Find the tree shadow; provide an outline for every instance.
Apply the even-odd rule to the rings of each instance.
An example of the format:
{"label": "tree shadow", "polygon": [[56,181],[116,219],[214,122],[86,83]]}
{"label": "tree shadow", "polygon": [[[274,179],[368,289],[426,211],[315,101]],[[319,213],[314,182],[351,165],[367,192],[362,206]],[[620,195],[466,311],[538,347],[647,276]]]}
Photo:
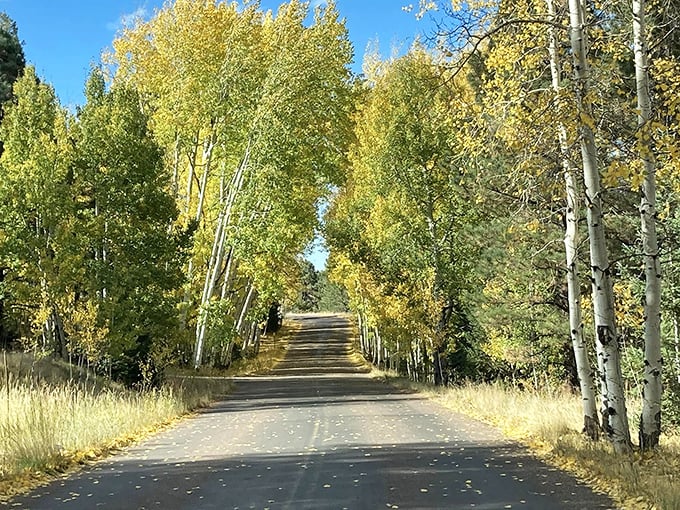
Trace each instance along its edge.
{"label": "tree shadow", "polygon": [[382,508],[421,509],[461,508],[492,509],[518,508],[531,509],[598,509],[613,508],[612,503],[569,476],[548,467],[512,446],[450,448],[433,444],[402,444],[393,446],[359,445],[320,452],[259,454],[253,453],[227,458],[214,457],[182,462],[167,461],[160,458],[130,458],[99,464],[70,480],[52,484],[41,494],[12,501],[15,508],[50,509],[57,508],[70,510],[95,508],[116,509],[245,509],[249,508],[332,509],[378,509]]}

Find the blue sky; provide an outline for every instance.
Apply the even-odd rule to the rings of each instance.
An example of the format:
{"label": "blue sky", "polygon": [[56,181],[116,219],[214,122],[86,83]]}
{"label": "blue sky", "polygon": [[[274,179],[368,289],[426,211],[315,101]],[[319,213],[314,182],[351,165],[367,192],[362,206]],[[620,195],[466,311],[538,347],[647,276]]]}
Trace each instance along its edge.
{"label": "blue sky", "polygon": [[[0,11],[6,12],[17,24],[28,62],[35,66],[39,75],[47,82],[53,85],[63,105],[74,106],[83,102],[82,90],[91,65],[99,62],[102,51],[110,46],[117,31],[126,18],[136,14],[148,17],[163,5],[163,0],[0,0]],[[417,21],[414,14],[406,12],[401,8],[418,0],[337,0],[338,11],[345,17],[356,55],[353,70],[360,71],[364,52],[369,41],[378,40],[383,54],[389,57],[392,47],[407,49],[421,30],[424,22]],[[276,10],[281,0],[261,0],[262,8]],[[312,0],[313,5],[323,0]]]}
{"label": "blue sky", "polygon": [[[71,108],[84,102],[83,87],[92,64],[99,63],[102,51],[110,47],[116,33],[126,20],[137,15],[147,18],[163,5],[163,0],[0,0],[0,11],[6,12],[17,24],[20,38],[23,42],[27,61],[35,66],[40,77],[54,87],[63,105]],[[394,49],[403,52],[411,45],[418,33],[427,32],[425,21],[417,21],[413,13],[405,12],[402,8],[411,3],[417,4],[417,0],[337,0],[337,7],[346,22],[355,50],[355,61],[352,67],[355,72],[360,72],[364,53],[369,43],[377,41],[383,56],[390,56]],[[307,256],[319,269],[324,266],[327,254],[317,241]],[[261,0],[262,8],[276,10],[281,0]],[[312,4],[318,4],[324,0],[312,0]]]}

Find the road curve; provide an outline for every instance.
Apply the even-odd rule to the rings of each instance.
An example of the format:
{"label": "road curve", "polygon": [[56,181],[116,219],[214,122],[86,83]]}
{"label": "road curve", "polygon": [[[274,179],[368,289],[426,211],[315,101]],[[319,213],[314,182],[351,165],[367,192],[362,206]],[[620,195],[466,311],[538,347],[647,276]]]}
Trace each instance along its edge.
{"label": "road curve", "polygon": [[295,316],[302,326],[285,358],[271,376],[238,379],[233,393],[225,400],[138,445],[9,503],[13,508],[81,510],[102,509],[368,509],[547,509],[551,510],[613,508],[613,503],[569,476],[538,461],[520,447],[501,438],[496,430],[444,409],[416,394],[400,391],[370,378],[348,358],[350,326],[346,319],[330,315]]}

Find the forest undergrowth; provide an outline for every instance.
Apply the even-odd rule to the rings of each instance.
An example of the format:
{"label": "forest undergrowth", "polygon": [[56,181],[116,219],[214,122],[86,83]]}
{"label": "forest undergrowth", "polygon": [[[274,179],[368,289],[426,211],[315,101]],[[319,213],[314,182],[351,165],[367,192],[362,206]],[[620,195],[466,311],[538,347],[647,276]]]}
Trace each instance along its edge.
{"label": "forest undergrowth", "polygon": [[[662,435],[660,448],[654,453],[636,453],[626,456],[617,455],[609,442],[603,439],[595,442],[587,439],[581,432],[583,418],[579,396],[562,388],[547,388],[539,390],[519,389],[507,384],[466,384],[454,387],[439,387],[413,382],[389,372],[374,369],[375,376],[397,386],[418,391],[446,408],[493,425],[505,435],[528,446],[540,457],[555,466],[571,472],[597,490],[608,494],[624,509],[680,510],[680,430],[668,430]],[[631,418],[640,415],[641,401],[632,399],[628,401]],[[635,438],[636,431],[631,428],[631,435]],[[631,425],[636,426],[637,420],[631,420]]]}
{"label": "forest undergrowth", "polygon": [[0,387],[0,502],[40,484],[60,473],[103,457],[165,428],[191,412],[206,406],[231,390],[230,376],[267,372],[279,361],[285,351],[290,327],[285,326],[277,335],[264,339],[258,356],[237,361],[227,370],[196,373],[170,370],[161,388],[136,392],[95,376],[83,377],[81,372],[71,370],[63,363],[55,363],[51,360],[35,360],[26,355],[15,354],[4,357]]}

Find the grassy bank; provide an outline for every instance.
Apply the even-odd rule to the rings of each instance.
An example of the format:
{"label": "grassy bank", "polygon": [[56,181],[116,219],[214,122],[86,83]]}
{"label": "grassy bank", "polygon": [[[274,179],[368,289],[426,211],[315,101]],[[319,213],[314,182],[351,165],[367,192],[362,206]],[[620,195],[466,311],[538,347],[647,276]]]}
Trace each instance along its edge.
{"label": "grassy bank", "polygon": [[156,391],[140,393],[119,389],[90,390],[78,385],[69,385],[27,384],[23,381],[13,381],[3,388],[0,415],[0,477],[10,490],[18,479],[20,487],[25,480],[46,473],[62,470],[73,464],[94,458],[143,436],[183,414],[203,404],[226,389],[224,382],[181,388],[165,387]]}
{"label": "grassy bank", "polygon": [[[635,453],[626,457],[617,456],[606,441],[591,442],[580,433],[583,424],[579,397],[569,392],[556,390],[536,391],[523,391],[500,385],[468,385],[452,388],[439,388],[418,384],[380,372],[375,374],[393,384],[418,390],[447,408],[494,425],[509,437],[527,444],[540,456],[557,466],[572,472],[595,488],[608,493],[625,509],[680,510],[680,435],[677,431],[662,435],[662,445],[656,455]],[[639,413],[639,403],[632,402],[630,407],[631,425],[636,424]],[[632,436],[636,438],[636,431],[631,431]]]}
{"label": "grassy bank", "polygon": [[14,356],[5,363],[0,357],[0,364],[4,364],[0,386],[0,500],[4,500],[76,465],[98,458],[147,436],[195,409],[205,406],[230,390],[229,376],[267,371],[282,357],[286,343],[286,328],[275,339],[268,339],[263,343],[261,356],[239,362],[230,371],[206,373],[199,377],[169,377],[163,387],[155,391],[135,392],[91,376],[85,376],[71,367],[48,360],[36,361],[27,356]]}

